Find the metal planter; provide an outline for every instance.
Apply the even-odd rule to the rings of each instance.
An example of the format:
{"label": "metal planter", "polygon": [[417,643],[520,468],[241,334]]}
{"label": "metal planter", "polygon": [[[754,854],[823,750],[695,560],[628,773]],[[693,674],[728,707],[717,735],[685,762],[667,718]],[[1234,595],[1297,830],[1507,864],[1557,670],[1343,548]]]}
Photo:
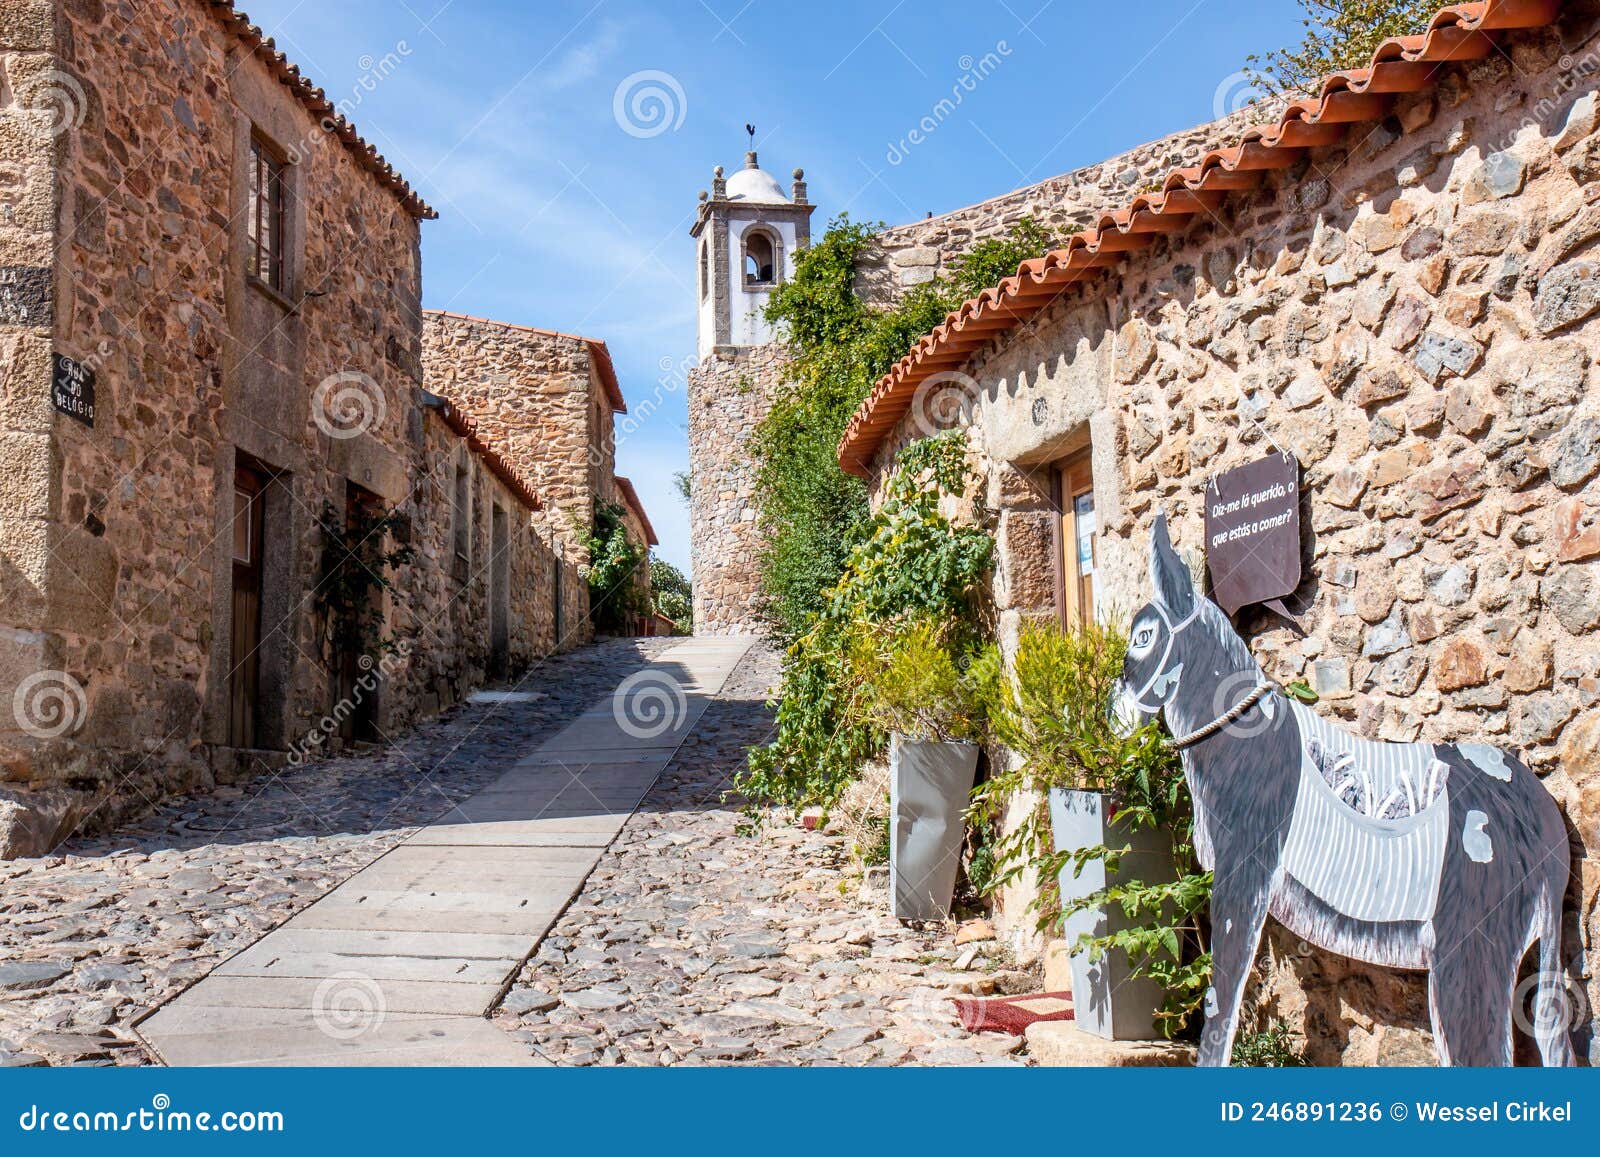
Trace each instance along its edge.
{"label": "metal planter", "polygon": [[[1131,830],[1109,817],[1110,803],[1104,793],[1051,789],[1049,803],[1054,842],[1058,853],[1098,846],[1130,846],[1133,850],[1122,858],[1119,871],[1108,878],[1104,861],[1090,861],[1075,878],[1070,864],[1061,871],[1059,881],[1063,905],[1129,879],[1157,883],[1175,879],[1170,833],[1160,829]],[[1116,949],[1092,963],[1088,951],[1074,951],[1070,959],[1076,1024],[1079,1029],[1109,1040],[1149,1040],[1161,1037],[1153,1019],[1165,996],[1162,986],[1147,977],[1132,975],[1125,953]],[[1102,937],[1134,925],[1118,905],[1081,910],[1063,920],[1064,939],[1075,948],[1083,932]]]}
{"label": "metal planter", "polygon": [[973,743],[915,740],[893,736],[890,755],[891,787],[891,887],[893,916],[908,921],[944,920],[949,913],[963,845],[965,812],[973,786],[980,749]]}

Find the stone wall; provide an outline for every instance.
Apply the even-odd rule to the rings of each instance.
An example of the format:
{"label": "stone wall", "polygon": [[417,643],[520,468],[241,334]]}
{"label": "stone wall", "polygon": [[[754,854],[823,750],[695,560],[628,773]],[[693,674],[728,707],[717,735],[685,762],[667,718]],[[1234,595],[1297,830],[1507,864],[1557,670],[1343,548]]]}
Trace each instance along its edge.
{"label": "stone wall", "polygon": [[781,377],[783,358],[781,347],[770,345],[745,349],[721,347],[690,372],[688,398],[691,463],[691,520],[695,633],[701,635],[743,635],[759,633],[764,626],[759,614],[761,588],[759,564],[761,544],[756,517],[753,466],[747,445],[752,432],[766,414]]}
{"label": "stone wall", "polygon": [[[1570,15],[1559,29],[1510,39],[1508,55],[1444,69],[1432,91],[1400,99],[1391,118],[1353,134],[1348,149],[1319,151],[1219,214],[1062,297],[1020,331],[1001,337],[963,367],[977,382],[971,434],[1000,546],[993,592],[1005,638],[1027,617],[1054,617],[1057,516],[1042,469],[1070,449],[1090,445],[1100,526],[1099,603],[1126,613],[1147,600],[1146,548],[1155,512],[1168,513],[1179,549],[1202,558],[1202,500],[1207,477],[1282,446],[1303,464],[1306,581],[1288,602],[1305,634],[1265,610],[1243,612],[1239,624],[1268,675],[1282,684],[1304,678],[1322,695],[1315,711],[1373,740],[1478,741],[1518,749],[1567,813],[1575,881],[1568,899],[1565,956],[1595,1005],[1600,923],[1600,530],[1600,286],[1593,257],[1600,242],[1600,120],[1594,82],[1600,63],[1591,20]],[[1422,980],[1329,957],[1278,933],[1269,937],[1252,999],[1304,1033],[1317,1063],[1432,1062]],[[1019,946],[1029,948],[1028,919],[1014,897],[1002,912]],[[896,446],[925,432],[905,423],[878,454],[879,472]],[[1594,1060],[1592,1020],[1579,1039]]]}
{"label": "stone wall", "polygon": [[979,242],[1008,235],[1024,218],[1030,218],[1058,241],[1089,226],[1100,214],[1121,207],[1133,196],[1153,186],[1172,168],[1194,163],[1208,149],[1251,124],[1266,120],[1276,106],[1266,101],[1241,110],[1224,119],[1196,126],[1140,145],[1114,157],[945,214],[891,227],[877,234],[875,247],[858,265],[856,292],[873,304],[891,304],[907,288],[950,273],[951,262]]}
{"label": "stone wall", "polygon": [[588,588],[578,569],[588,560],[584,543],[598,504],[618,502],[615,484],[614,404],[604,384],[599,356],[590,339],[440,311],[424,312],[423,363],[427,389],[450,398],[474,417],[484,435],[504,451],[517,470],[532,481],[547,506],[535,520],[542,536],[564,561],[561,585],[564,645],[590,639]]}
{"label": "stone wall", "polygon": [[[0,770],[0,856],[39,852],[85,819],[102,827],[166,794],[271,767],[328,716],[341,692],[315,587],[325,541],[318,520],[356,494],[402,516],[417,536],[418,556],[384,600],[384,634],[408,645],[419,680],[396,674],[379,694],[377,725],[386,732],[454,699],[483,677],[472,635],[485,632],[486,605],[469,581],[457,590],[432,580],[453,570],[426,481],[438,452],[421,408],[419,204],[373,170],[371,158],[331,136],[280,75],[281,65],[197,0],[0,0],[0,383]],[[267,475],[257,739],[250,750],[236,746],[229,723],[236,465],[251,465]],[[262,136],[290,160],[285,283],[280,293],[246,276],[245,203],[251,137]],[[96,409],[92,427],[51,407],[51,350],[93,369]],[[541,628],[530,622],[515,646],[532,655]],[[516,566],[539,565],[533,549]]]}

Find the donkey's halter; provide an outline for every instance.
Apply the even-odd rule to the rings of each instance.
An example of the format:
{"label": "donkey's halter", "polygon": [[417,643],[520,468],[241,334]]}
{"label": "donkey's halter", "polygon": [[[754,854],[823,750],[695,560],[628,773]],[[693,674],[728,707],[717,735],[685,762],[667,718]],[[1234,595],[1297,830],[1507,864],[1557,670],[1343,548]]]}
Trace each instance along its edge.
{"label": "donkey's halter", "polygon": [[[1144,701],[1146,695],[1166,673],[1166,667],[1178,634],[1193,624],[1200,616],[1203,605],[1197,593],[1194,608],[1185,618],[1174,624],[1168,615],[1166,606],[1157,600],[1150,605],[1168,627],[1168,633],[1161,659],[1150,678],[1134,695],[1135,706],[1153,715],[1159,713],[1166,707],[1165,701],[1153,707]],[[1240,719],[1273,689],[1271,684],[1262,681],[1242,700],[1222,716],[1194,731],[1170,741],[1169,745],[1172,749],[1180,751],[1199,743]]]}
{"label": "donkey's halter", "polygon": [[1167,638],[1161,657],[1149,679],[1133,695],[1136,706],[1152,715],[1159,713],[1165,705],[1163,701],[1152,707],[1143,700],[1159,680],[1167,675],[1166,667],[1178,634],[1191,625],[1200,616],[1201,606],[1197,596],[1194,608],[1184,619],[1174,624],[1168,615],[1166,606],[1158,600],[1150,604],[1168,628]]}

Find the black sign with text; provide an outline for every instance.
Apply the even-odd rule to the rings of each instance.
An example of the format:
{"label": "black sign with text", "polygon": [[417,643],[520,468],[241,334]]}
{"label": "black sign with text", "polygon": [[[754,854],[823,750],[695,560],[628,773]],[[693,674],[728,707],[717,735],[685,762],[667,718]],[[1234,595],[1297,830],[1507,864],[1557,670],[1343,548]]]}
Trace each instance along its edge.
{"label": "black sign with text", "polygon": [[54,354],[53,359],[52,400],[56,410],[93,428],[95,420],[95,374],[92,368],[60,354]]}
{"label": "black sign with text", "polygon": [[[1292,455],[1274,454],[1269,457],[1212,477],[1205,491],[1206,556],[1215,600],[1230,616],[1242,606],[1263,602],[1272,604],[1295,591],[1301,580],[1299,463]],[[1273,608],[1287,614],[1280,604]]]}

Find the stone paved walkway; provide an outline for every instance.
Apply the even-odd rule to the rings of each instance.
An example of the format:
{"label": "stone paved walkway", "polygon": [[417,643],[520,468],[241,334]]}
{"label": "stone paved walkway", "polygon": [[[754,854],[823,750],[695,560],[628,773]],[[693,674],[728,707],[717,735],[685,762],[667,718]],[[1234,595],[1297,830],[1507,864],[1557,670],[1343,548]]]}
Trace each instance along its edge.
{"label": "stone paved walkway", "polygon": [[[492,905],[456,935],[511,936],[517,943],[479,942],[478,954],[452,957],[470,979],[376,978],[361,970],[324,994],[322,1028],[335,1033],[333,1053],[403,1046],[414,1063],[450,1063],[465,1042],[501,1064],[1017,1064],[1019,1041],[963,1033],[947,998],[953,990],[1031,989],[1033,977],[1008,970],[1005,954],[993,939],[957,945],[954,925],[910,930],[889,918],[882,882],[851,867],[842,837],[800,829],[775,816],[752,835],[737,801],[724,798],[749,746],[767,738],[778,658],[758,645],[737,669],[520,973],[509,975],[547,911],[508,932],[487,930],[497,919]],[[289,953],[322,952],[318,932],[424,934],[431,925],[421,914],[398,928],[345,928],[357,896],[409,890],[468,849],[461,832],[418,833],[418,828],[512,772],[532,750],[572,723],[577,746],[596,717],[585,712],[617,684],[681,639],[613,643],[552,661],[528,683],[546,695],[533,703],[466,706],[390,751],[331,760],[263,783],[172,804],[110,839],[76,844],[62,857],[0,866],[0,963],[0,1021],[0,1063],[151,1063],[130,1024],[299,912]],[[461,1039],[429,1038],[414,1017],[470,1019],[493,984],[484,961],[501,961],[510,992]],[[229,974],[273,969],[272,957],[243,953],[208,981],[220,1005],[260,977]],[[370,889],[349,878],[396,855],[428,858],[392,887]],[[328,977],[281,978],[282,1002],[303,1004]],[[228,1009],[234,1030],[277,1015]],[[459,1002],[413,1011],[447,985]],[[642,792],[642,782],[622,769],[613,786]],[[487,833],[501,818],[482,810],[468,815]],[[194,1004],[181,1028],[204,1024],[206,1004]],[[587,833],[572,832],[570,850],[589,856]]]}
{"label": "stone paved walkway", "polygon": [[[889,916],[886,877],[851,867],[843,836],[802,829],[774,814],[753,834],[737,800],[724,798],[750,747],[771,737],[769,698],[779,676],[778,656],[758,647],[741,666],[525,969],[494,1018],[538,1057],[557,1064],[1019,1065],[1020,1038],[964,1032],[948,999],[953,991],[1031,991],[1039,986],[1034,976],[1010,970],[1003,948],[992,939],[959,945],[953,924],[910,929]],[[965,935],[981,934],[975,921]]]}
{"label": "stone paved walkway", "polygon": [[163,1003],[458,803],[504,774],[519,758],[679,639],[616,640],[545,660],[529,673],[523,688],[540,696],[531,702],[462,705],[381,751],[330,759],[251,783],[172,801],[108,837],[73,841],[48,858],[0,863],[0,1064],[144,1064],[152,1060],[129,1023]]}

